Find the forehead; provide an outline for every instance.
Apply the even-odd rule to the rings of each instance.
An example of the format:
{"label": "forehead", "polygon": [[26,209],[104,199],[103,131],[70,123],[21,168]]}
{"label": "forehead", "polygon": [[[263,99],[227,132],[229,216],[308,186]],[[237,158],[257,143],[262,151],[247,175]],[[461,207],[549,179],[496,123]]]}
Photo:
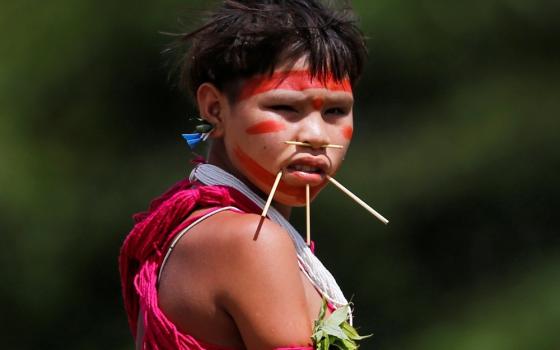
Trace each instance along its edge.
{"label": "forehead", "polygon": [[255,95],[269,91],[276,90],[303,91],[309,89],[324,89],[335,92],[352,92],[350,82],[347,78],[340,81],[335,80],[333,76],[329,74],[321,79],[317,77],[312,76],[309,70],[305,69],[297,69],[285,71],[276,71],[272,74],[258,75],[248,79],[242,84],[239,100],[243,100]]}

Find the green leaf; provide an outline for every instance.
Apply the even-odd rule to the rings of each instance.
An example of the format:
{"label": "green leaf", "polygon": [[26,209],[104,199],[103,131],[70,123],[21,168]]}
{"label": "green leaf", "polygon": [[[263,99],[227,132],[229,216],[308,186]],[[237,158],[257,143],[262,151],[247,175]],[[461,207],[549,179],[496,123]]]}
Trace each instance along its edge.
{"label": "green leaf", "polygon": [[355,329],[355,328],[351,326],[348,322],[343,322],[341,325],[341,327],[348,336],[353,339],[356,337],[359,337],[359,335]]}
{"label": "green leaf", "polygon": [[358,348],[358,346],[354,341],[350,340],[342,340],[342,344],[343,343],[345,347],[344,349],[346,349],[353,350]]}
{"label": "green leaf", "polygon": [[348,319],[349,315],[349,305],[344,305],[346,306],[341,307],[336,310],[329,316],[325,322],[327,324],[331,325],[335,325],[337,326]]}
{"label": "green leaf", "polygon": [[331,350],[335,348],[342,350],[354,350],[358,349],[358,345],[356,341],[372,335],[360,336],[354,327],[348,323],[350,311],[350,305],[345,305],[337,309],[329,316],[325,318],[327,307],[327,301],[323,298],[323,304],[320,310],[318,319],[314,321],[313,333],[311,337],[314,345],[317,350]]}
{"label": "green leaf", "polygon": [[327,334],[321,329],[319,330],[318,330],[312,335],[312,339],[315,344],[318,344],[321,340],[323,338],[327,336]]}
{"label": "green leaf", "polygon": [[357,332],[355,328],[351,326],[348,322],[341,323],[341,327],[344,331],[349,337],[350,338],[354,340],[359,340],[371,337],[372,335],[373,334],[369,334],[364,336],[360,336]]}
{"label": "green leaf", "polygon": [[345,339],[349,339],[348,337],[340,327],[336,326],[329,325],[325,325],[323,329],[328,335],[330,335],[334,336],[338,338]]}
{"label": "green leaf", "polygon": [[327,308],[327,302],[325,297],[323,297],[322,301],[322,305],[319,313],[318,320],[320,322],[322,322],[325,316]]}

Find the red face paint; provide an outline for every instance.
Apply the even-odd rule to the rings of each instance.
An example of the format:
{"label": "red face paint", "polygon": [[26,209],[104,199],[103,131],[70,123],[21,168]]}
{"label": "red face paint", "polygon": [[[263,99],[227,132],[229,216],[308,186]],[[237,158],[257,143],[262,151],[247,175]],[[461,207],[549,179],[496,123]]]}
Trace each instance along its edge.
{"label": "red face paint", "polygon": [[[237,158],[245,169],[263,185],[272,188],[273,184],[275,180],[276,174],[273,174],[264,168],[248,155],[237,145],[234,149],[234,153]],[[295,199],[300,202],[305,202],[306,198],[305,187],[297,187],[287,184],[281,179],[276,190]],[[310,189],[311,198],[315,196],[322,186],[318,186]]]}
{"label": "red face paint", "polygon": [[353,132],[353,128],[350,126],[346,126],[342,128],[342,133],[345,139],[350,140],[352,139]]}
{"label": "red face paint", "polygon": [[251,134],[259,134],[277,132],[285,129],[285,127],[284,123],[278,121],[272,120],[267,120],[255,124],[246,129],[246,133]]}
{"label": "red face paint", "polygon": [[249,79],[245,82],[238,100],[242,100],[261,93],[272,90],[277,89],[300,91],[313,88],[323,88],[334,91],[339,91],[352,92],[349,79],[344,79],[340,81],[335,80],[333,76],[329,74],[324,80],[312,76],[308,70],[296,70],[294,71],[288,71],[276,72],[271,75],[260,75]]}
{"label": "red face paint", "polygon": [[320,97],[315,97],[317,98],[313,98],[312,103],[313,109],[321,111],[324,105],[324,99]]}

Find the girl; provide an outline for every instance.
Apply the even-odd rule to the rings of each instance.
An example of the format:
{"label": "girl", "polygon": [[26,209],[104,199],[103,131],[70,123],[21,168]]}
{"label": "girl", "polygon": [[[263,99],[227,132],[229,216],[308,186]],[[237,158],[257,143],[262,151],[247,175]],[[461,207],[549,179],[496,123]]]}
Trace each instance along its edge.
{"label": "girl", "polygon": [[[120,260],[123,293],[130,324],[138,349],[313,349],[312,332],[325,299],[331,312],[348,304],[333,277],[315,257],[310,248],[288,221],[292,207],[304,206],[315,197],[341,165],[352,136],[353,88],[361,72],[366,52],[362,34],[357,28],[349,10],[336,10],[316,0],[225,1],[200,28],[182,37],[180,42],[190,46],[182,58],[180,77],[193,96],[201,116],[208,124],[202,128],[212,141],[207,162],[198,164],[189,178],[178,183],[164,195],[153,201],[149,211],[135,216],[137,223],[123,244]],[[273,205],[261,215],[270,191]]]}

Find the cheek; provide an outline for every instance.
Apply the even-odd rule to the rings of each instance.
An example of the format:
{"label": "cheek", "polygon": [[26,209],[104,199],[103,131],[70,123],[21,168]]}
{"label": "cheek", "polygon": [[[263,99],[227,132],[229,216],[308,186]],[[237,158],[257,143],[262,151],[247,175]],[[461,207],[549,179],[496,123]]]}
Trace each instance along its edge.
{"label": "cheek", "polygon": [[273,120],[267,120],[265,121],[259,122],[248,127],[245,131],[247,134],[252,135],[269,133],[273,133],[281,131],[285,129],[285,124],[281,122]]}
{"label": "cheek", "polygon": [[352,139],[353,131],[353,127],[351,126],[346,126],[341,129],[342,136],[347,140],[351,140]]}
{"label": "cheek", "polygon": [[239,163],[241,168],[251,176],[255,178],[263,184],[272,186],[275,177],[272,173],[268,171],[246,153],[237,145],[236,145],[234,149],[234,154]]}

